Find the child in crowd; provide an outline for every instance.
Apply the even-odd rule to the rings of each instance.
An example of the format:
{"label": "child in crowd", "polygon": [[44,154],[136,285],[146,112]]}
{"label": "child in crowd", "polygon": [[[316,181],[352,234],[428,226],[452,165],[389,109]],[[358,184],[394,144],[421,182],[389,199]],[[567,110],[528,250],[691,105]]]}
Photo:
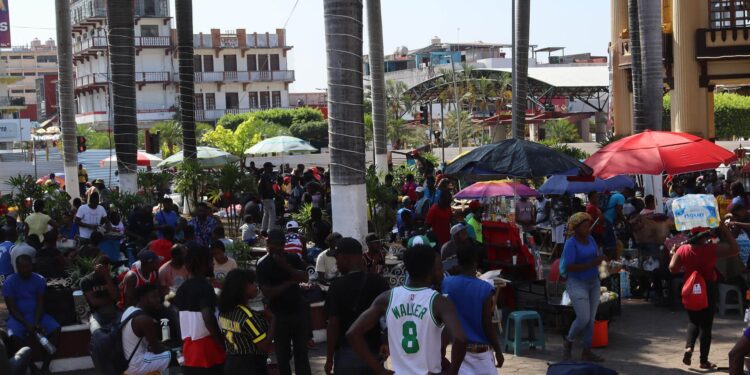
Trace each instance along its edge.
{"label": "child in crowd", "polygon": [[252,246],[257,242],[257,238],[256,229],[253,219],[251,215],[244,215],[244,223],[239,229],[241,232],[243,242],[247,244]]}
{"label": "child in crowd", "polygon": [[285,236],[285,241],[284,252],[297,255],[302,259],[306,259],[306,253],[307,251],[305,238],[299,233],[299,224],[295,221],[291,220],[286,225],[287,232]]}
{"label": "child in crowd", "polygon": [[226,255],[224,243],[216,239],[212,244],[211,249],[211,253],[213,260],[213,268],[214,278],[217,283],[222,283],[228,273],[237,268],[237,264],[235,260]]}

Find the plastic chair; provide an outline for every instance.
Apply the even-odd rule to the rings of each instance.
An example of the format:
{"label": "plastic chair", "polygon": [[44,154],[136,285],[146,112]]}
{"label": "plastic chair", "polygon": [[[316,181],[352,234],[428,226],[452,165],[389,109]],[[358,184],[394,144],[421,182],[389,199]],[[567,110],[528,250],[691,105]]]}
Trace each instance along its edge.
{"label": "plastic chair", "polygon": [[[737,287],[733,285],[718,283],[719,303],[719,312],[722,316],[726,315],[726,310],[737,310],[740,315],[744,314],[743,313],[743,299],[741,294],[741,290]],[[736,302],[728,303],[730,293],[734,293],[736,296]]]}
{"label": "plastic chair", "polygon": [[[510,327],[514,327],[512,342],[514,355],[517,357],[523,346],[528,346],[532,348],[538,348],[545,349],[544,325],[540,315],[535,311],[516,311],[511,313],[508,317],[507,323],[505,331],[504,349],[507,353],[511,344],[511,339],[509,333],[511,331]],[[524,320],[529,324],[529,338],[523,339],[521,333]],[[531,325],[536,320],[536,332]]]}

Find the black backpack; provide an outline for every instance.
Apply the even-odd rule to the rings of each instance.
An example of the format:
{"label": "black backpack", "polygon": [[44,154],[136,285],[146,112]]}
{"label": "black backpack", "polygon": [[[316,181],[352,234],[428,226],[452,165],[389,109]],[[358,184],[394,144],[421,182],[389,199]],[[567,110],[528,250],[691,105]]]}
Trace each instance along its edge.
{"label": "black backpack", "polygon": [[141,310],[137,310],[130,315],[127,319],[118,324],[114,323],[108,326],[102,327],[92,333],[90,343],[90,353],[95,366],[99,373],[104,374],[120,375],[124,373],[141,343],[144,337],[141,337],[132,352],[126,357],[122,343],[122,330],[132,319],[146,313]]}

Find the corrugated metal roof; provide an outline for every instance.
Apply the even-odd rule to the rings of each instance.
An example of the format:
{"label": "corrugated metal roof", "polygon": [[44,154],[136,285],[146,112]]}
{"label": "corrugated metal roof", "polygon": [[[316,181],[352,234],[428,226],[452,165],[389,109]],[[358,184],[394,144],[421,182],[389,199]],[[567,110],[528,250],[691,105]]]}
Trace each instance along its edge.
{"label": "corrugated metal roof", "polygon": [[[551,65],[543,67],[530,67],[528,71],[529,78],[545,83],[551,86],[559,88],[570,87],[609,87],[609,74],[607,65],[575,65],[557,66]],[[511,73],[511,68],[501,68],[496,70]]]}

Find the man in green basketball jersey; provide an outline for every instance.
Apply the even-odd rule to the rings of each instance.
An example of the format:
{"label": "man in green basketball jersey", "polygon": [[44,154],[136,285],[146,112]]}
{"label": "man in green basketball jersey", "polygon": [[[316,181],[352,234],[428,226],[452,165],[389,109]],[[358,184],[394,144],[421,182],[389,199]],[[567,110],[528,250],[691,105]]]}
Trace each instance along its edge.
{"label": "man in green basketball jersey", "polygon": [[[404,262],[409,275],[408,284],[382,293],[362,315],[356,320],[346,334],[351,346],[376,374],[388,374],[394,372],[398,375],[457,374],[465,356],[467,340],[452,302],[429,287],[441,284],[443,272],[441,260],[430,247],[419,245],[407,250],[404,254]],[[364,337],[365,333],[375,326],[382,315],[386,316],[389,349],[393,371],[386,370],[367,348]],[[449,364],[444,360],[441,339],[443,327],[447,328],[447,335],[452,343],[451,359]]]}

